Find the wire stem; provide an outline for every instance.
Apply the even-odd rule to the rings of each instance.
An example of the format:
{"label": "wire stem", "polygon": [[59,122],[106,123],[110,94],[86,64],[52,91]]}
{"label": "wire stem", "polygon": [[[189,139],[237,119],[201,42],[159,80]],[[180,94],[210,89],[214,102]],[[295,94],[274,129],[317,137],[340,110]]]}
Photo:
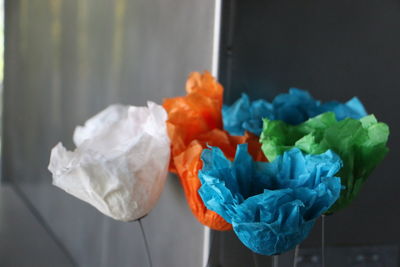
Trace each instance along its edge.
{"label": "wire stem", "polygon": [[274,267],[278,267],[279,265],[279,255],[274,255],[272,258],[273,263],[272,266]]}
{"label": "wire stem", "polygon": [[299,254],[300,244],[298,244],[295,248],[294,258],[293,263],[293,267],[297,267],[298,263],[298,258]]}
{"label": "wire stem", "polygon": [[257,256],[255,252],[252,252],[252,253],[254,264],[255,267],[259,267]]}
{"label": "wire stem", "polygon": [[321,226],[322,230],[321,237],[321,257],[322,267],[325,267],[325,245],[326,247],[325,240],[325,215],[322,215],[321,220]]}
{"label": "wire stem", "polygon": [[145,230],[144,232],[144,227],[143,227],[141,219],[138,219],[138,221],[143,238],[145,246],[145,248],[148,260],[149,267],[152,267],[152,261],[149,247],[147,238],[146,237]]}

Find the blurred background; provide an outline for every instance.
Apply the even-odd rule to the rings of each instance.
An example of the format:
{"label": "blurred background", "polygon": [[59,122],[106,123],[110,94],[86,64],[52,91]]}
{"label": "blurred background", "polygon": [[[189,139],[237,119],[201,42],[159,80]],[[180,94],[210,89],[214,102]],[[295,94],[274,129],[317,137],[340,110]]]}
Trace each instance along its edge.
{"label": "blurred background", "polygon": [[[61,140],[69,149],[73,149],[72,134],[76,125],[82,125],[87,119],[111,104],[118,103],[144,106],[149,99],[160,104],[163,98],[183,95],[186,78],[191,71],[210,69],[212,57],[213,1],[181,0],[5,0],[5,62],[3,137],[3,185],[0,203],[2,209],[0,233],[0,266],[122,266],[148,266],[139,224],[117,222],[101,214],[94,208],[51,185],[51,174],[47,169],[51,148]],[[155,209],[142,221],[148,237],[154,266],[201,266],[203,249],[203,226],[196,221],[188,208],[177,177],[169,177],[165,190]]]}
{"label": "blurred background", "polygon": [[[47,169],[51,149],[59,140],[73,150],[72,135],[75,126],[81,124],[88,118],[113,103],[144,105],[148,99],[160,103],[164,97],[183,95],[186,76],[193,71],[211,70],[218,61],[219,79],[225,87],[225,101],[232,104],[244,90],[254,99],[263,98],[270,99],[293,86],[308,90],[318,99],[345,101],[357,95],[371,112],[391,127],[390,152],[385,161],[375,170],[358,197],[350,207],[326,219],[327,266],[397,267],[400,238],[400,226],[398,165],[399,151],[399,114],[396,110],[400,85],[400,0],[341,0],[329,1],[307,0],[223,0],[221,12],[215,9],[216,2],[211,0],[5,0],[0,2],[0,76],[2,87],[2,186],[0,190],[0,266],[148,266],[142,237],[138,223],[121,223],[105,217],[87,204],[72,197],[51,185],[51,175]],[[196,221],[188,208],[177,178],[171,175],[157,207],[143,221],[148,238],[154,266],[195,267],[205,266],[203,255],[210,266],[292,266],[293,252],[283,255],[274,264],[271,258],[254,254],[242,245],[232,232],[212,232],[204,238],[204,227]],[[319,222],[308,239],[301,245],[299,267],[321,267],[321,226]],[[218,54],[215,49],[215,26],[220,26]]]}

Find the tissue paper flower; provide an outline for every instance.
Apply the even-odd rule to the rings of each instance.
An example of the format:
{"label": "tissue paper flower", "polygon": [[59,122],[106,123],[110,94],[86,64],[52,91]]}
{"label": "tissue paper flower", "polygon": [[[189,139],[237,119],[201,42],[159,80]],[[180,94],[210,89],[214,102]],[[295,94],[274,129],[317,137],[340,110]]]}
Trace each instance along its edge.
{"label": "tissue paper flower", "polygon": [[202,185],[199,191],[201,197],[208,209],[215,211],[232,224],[235,232],[241,241],[254,252],[266,255],[273,255],[285,252],[293,248],[307,237],[317,218],[327,210],[339,198],[341,187],[340,178],[333,176],[338,172],[342,165],[340,158],[331,150],[319,155],[305,155],[297,148],[288,151],[271,163],[254,162],[247,152],[247,144],[239,145],[233,162],[226,158],[219,148],[205,149],[202,154],[203,167],[199,174]]}
{"label": "tissue paper flower", "polygon": [[117,105],[111,106],[88,120],[83,127],[77,127],[74,133],[74,142],[77,147],[74,151],[67,151],[60,143],[52,149],[49,168],[53,175],[53,184],[70,194],[92,205],[104,214],[117,220],[126,221],[132,221],[140,218],[149,213],[156,203],[161,193],[167,176],[170,157],[170,142],[167,134],[166,125],[167,114],[161,106],[149,101],[148,107],[140,107]]}
{"label": "tissue paper flower", "polygon": [[384,158],[388,151],[386,145],[389,133],[389,129],[386,124],[377,122],[376,118],[372,115],[367,116],[359,120],[348,118],[338,122],[334,113],[327,112],[296,126],[289,125],[282,121],[275,121],[264,118],[264,127],[260,139],[264,153],[270,161],[287,150],[296,147],[307,153],[314,154],[322,153],[330,149],[339,155],[345,164],[337,176],[341,177],[344,188],[339,199],[327,213],[332,213],[348,205],[358,193],[362,185],[380,161]]}
{"label": "tissue paper flower", "polygon": [[289,124],[296,125],[325,112],[330,111],[334,112],[338,120],[342,120],[348,117],[358,119],[367,115],[364,107],[360,101],[355,97],[344,104],[336,101],[327,102],[323,104],[319,101],[315,100],[308,92],[299,89],[291,88],[288,93],[276,96],[272,103],[262,100],[258,100],[251,102],[248,96],[244,94],[231,106],[223,106],[223,119],[224,129],[233,135],[242,135],[245,130],[260,136],[262,129],[262,119],[267,118],[271,120],[282,120]]}
{"label": "tissue paper flower", "polygon": [[170,170],[177,173],[180,179],[189,206],[196,218],[203,224],[215,230],[229,230],[233,227],[216,213],[206,208],[197,191],[201,185],[198,176],[198,172],[201,168],[202,164],[200,156],[202,151],[208,144],[220,147],[228,158],[233,158],[236,150],[236,145],[240,143],[249,143],[250,151],[253,157],[258,161],[266,160],[261,150],[261,145],[258,141],[257,137],[251,134],[247,134],[233,137],[226,132],[222,130],[222,117],[221,113],[222,105],[223,88],[207,71],[203,74],[197,73],[192,73],[187,81],[186,88],[187,96],[166,99],[163,104],[168,113],[168,117],[167,126],[172,145],[172,155],[171,159]]}
{"label": "tissue paper flower", "polygon": [[185,150],[188,144],[199,136],[214,129],[222,129],[222,123],[221,112],[223,97],[223,87],[214,79],[210,73],[206,72],[202,74],[196,72],[190,74],[186,84],[186,89],[187,95],[185,96],[165,99],[162,106],[168,111],[168,129],[173,146],[172,151],[174,155]]}

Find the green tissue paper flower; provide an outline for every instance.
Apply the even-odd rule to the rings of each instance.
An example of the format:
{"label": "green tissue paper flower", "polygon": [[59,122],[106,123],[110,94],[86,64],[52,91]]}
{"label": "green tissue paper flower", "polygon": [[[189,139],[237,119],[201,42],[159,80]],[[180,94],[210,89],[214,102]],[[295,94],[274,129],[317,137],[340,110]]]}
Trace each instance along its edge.
{"label": "green tissue paper flower", "polygon": [[386,144],[389,136],[389,127],[384,123],[378,122],[375,117],[371,115],[364,117],[359,120],[350,118],[345,119],[341,121],[336,120],[334,113],[330,112],[326,112],[303,123],[295,126],[287,124],[283,121],[263,119],[263,130],[260,139],[262,145],[262,149],[269,161],[273,161],[277,156],[290,149],[296,147],[309,154],[319,154],[331,149],[340,156],[344,164],[337,176],[341,178],[343,189],[340,197],[332,207],[327,212],[327,214],[333,213],[347,206],[355,197],[358,193],[362,185],[380,161],[384,158],[388,151]]}

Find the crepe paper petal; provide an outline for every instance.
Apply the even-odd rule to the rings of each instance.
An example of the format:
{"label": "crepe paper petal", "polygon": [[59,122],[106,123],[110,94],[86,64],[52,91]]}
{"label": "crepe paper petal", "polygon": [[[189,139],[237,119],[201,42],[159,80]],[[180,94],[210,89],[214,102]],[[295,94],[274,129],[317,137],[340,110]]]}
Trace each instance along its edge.
{"label": "crepe paper petal", "polygon": [[266,255],[273,255],[285,252],[293,248],[307,237],[317,218],[327,210],[339,198],[341,187],[340,178],[334,176],[342,166],[341,159],[333,152],[329,150],[321,155],[305,155],[297,148],[288,151],[271,163],[255,162],[247,152],[247,144],[238,145],[235,158],[232,163],[218,147],[203,150],[202,157],[204,164],[199,176],[202,184],[199,193],[208,209],[215,211],[232,224],[235,232],[241,241],[254,252]]}
{"label": "crepe paper petal", "polygon": [[251,102],[247,94],[242,93],[241,98],[237,100],[234,104],[230,106],[224,105],[222,110],[223,118],[223,123],[224,129],[232,135],[243,135],[245,131],[250,132],[259,136],[261,132],[262,128],[262,118],[266,117],[270,118],[274,117],[273,110],[273,104],[261,99]]}
{"label": "crepe paper petal", "polygon": [[204,74],[196,73],[191,74],[186,85],[187,96],[166,99],[163,104],[168,113],[168,119],[167,126],[172,145],[172,154],[170,167],[170,171],[177,173],[179,177],[189,206],[193,213],[200,223],[213,229],[222,231],[232,229],[232,226],[216,213],[206,208],[197,191],[201,185],[198,176],[198,171],[202,168],[201,151],[209,145],[219,146],[228,158],[233,158],[235,154],[237,144],[244,143],[248,143],[250,148],[250,152],[255,159],[261,161],[267,160],[261,150],[261,146],[256,135],[246,133],[245,135],[232,137],[226,132],[222,130],[222,116],[221,112],[223,97],[223,87],[214,79],[210,73],[206,72]]}
{"label": "crepe paper petal", "polygon": [[175,141],[179,140],[179,144],[174,143],[174,150],[184,150],[187,145],[198,136],[215,128],[222,129],[222,119],[221,112],[223,97],[223,88],[212,76],[208,71],[202,74],[196,72],[191,73],[186,84],[186,89],[187,95],[182,97],[168,98],[164,100],[163,107],[168,111],[168,122],[169,126],[175,128],[170,133],[174,134],[170,139]]}
{"label": "crepe paper petal", "polygon": [[340,121],[335,118],[335,114],[331,112],[327,112],[296,126],[289,125],[282,121],[275,121],[264,118],[264,125],[263,132],[260,138],[262,145],[262,149],[269,160],[273,160],[279,155],[293,147],[297,147],[306,153],[315,154],[323,153],[330,148],[341,157],[344,163],[344,166],[338,175],[342,178],[342,184],[345,189],[341,192],[341,196],[335,204],[327,213],[333,213],[345,207],[353,200],[360,190],[362,185],[375,168],[383,159],[388,151],[386,144],[388,140],[389,132],[389,127],[385,124],[377,121],[373,114],[358,120],[350,118]]}
{"label": "crepe paper petal", "polygon": [[126,221],[132,221],[147,215],[155,205],[161,194],[167,176],[170,157],[170,141],[167,134],[166,125],[167,114],[161,106],[148,101],[148,107],[140,107],[117,105],[113,105],[88,120],[83,127],[77,127],[74,134],[74,141],[77,147],[74,151],[67,151],[61,143],[52,148],[49,169],[53,175],[53,184],[70,194],[90,204],[104,214],[117,220]]}
{"label": "crepe paper petal", "polygon": [[202,168],[203,164],[201,160],[201,154],[206,145],[219,146],[224,153],[229,159],[233,159],[236,151],[237,144],[248,143],[249,151],[253,158],[258,159],[265,160],[259,146],[255,146],[259,139],[251,134],[246,137],[235,138],[230,136],[225,132],[219,129],[215,129],[193,141],[185,151],[175,156],[174,159],[183,187],[187,197],[187,200],[193,212],[199,221],[213,229],[218,230],[227,230],[231,229],[231,225],[227,223],[214,212],[207,210],[202,200],[197,192],[201,185],[198,176],[198,171]]}
{"label": "crepe paper petal", "polygon": [[328,102],[323,104],[319,101],[315,100],[308,92],[295,88],[291,88],[287,94],[280,94],[270,103],[262,99],[251,102],[248,96],[244,94],[231,106],[223,106],[223,119],[224,129],[233,135],[243,135],[244,131],[248,131],[259,136],[262,130],[262,118],[267,118],[273,120],[282,120],[289,124],[296,125],[325,112],[331,111],[335,113],[338,120],[342,120],[349,117],[355,119],[359,119],[367,115],[366,111],[362,103],[355,97],[343,104],[339,102],[335,101]]}

